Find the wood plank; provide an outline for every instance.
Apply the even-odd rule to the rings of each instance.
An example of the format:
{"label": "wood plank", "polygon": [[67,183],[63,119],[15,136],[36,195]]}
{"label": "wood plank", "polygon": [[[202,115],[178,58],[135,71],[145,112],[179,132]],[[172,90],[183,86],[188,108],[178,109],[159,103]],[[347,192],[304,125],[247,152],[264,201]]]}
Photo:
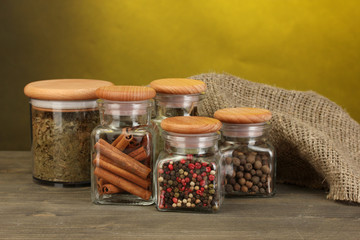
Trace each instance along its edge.
{"label": "wood plank", "polygon": [[141,207],[137,206],[95,205],[90,202],[90,191],[89,187],[81,188],[59,188],[43,186],[33,183],[31,175],[31,152],[0,152],[0,239],[96,239],[170,239],[240,239],[359,239],[360,233],[360,207],[347,205],[327,200],[325,192],[288,185],[278,185],[278,193],[272,198],[227,198],[219,213],[213,214],[177,213],[172,212],[164,213],[158,212],[154,206]]}

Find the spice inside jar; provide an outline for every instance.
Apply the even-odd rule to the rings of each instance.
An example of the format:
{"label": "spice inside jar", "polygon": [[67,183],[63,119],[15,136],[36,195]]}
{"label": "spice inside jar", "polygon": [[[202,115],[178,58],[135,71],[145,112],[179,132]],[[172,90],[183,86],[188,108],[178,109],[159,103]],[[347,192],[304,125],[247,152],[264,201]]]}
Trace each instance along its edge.
{"label": "spice inside jar", "polygon": [[97,204],[149,205],[153,204],[153,198],[151,181],[152,181],[152,164],[153,155],[152,130],[149,125],[150,121],[150,106],[151,99],[155,96],[155,92],[152,88],[136,86],[112,86],[100,88],[96,92],[99,99],[98,103],[100,111],[101,124],[94,129],[92,133],[92,166],[91,170],[92,178],[92,189],[91,193],[92,201]]}
{"label": "spice inside jar", "polygon": [[110,82],[98,80],[70,79],[62,79],[60,80],[48,80],[33,82],[27,85],[24,90],[25,94],[30,97],[32,134],[33,174],[34,181],[41,184],[61,186],[81,186],[90,184],[90,135],[92,130],[99,122],[99,115],[96,103],[95,91],[99,86],[112,85]]}
{"label": "spice inside jar", "polygon": [[276,161],[274,148],[268,138],[268,131],[271,125],[267,122],[271,117],[271,112],[265,109],[251,108],[230,108],[219,110],[215,112],[214,117],[222,121],[223,125],[222,130],[222,137],[220,145],[222,161],[225,171],[225,188],[226,196],[271,196],[275,194]]}
{"label": "spice inside jar", "polygon": [[219,163],[219,156],[217,144],[219,137],[217,133],[221,126],[221,123],[215,119],[200,117],[172,117],[164,120],[161,125],[164,130],[163,135],[165,142],[165,149],[160,154],[155,168],[156,170],[154,178],[157,198],[156,202],[158,210],[163,211],[185,211],[214,212],[218,211],[222,202],[222,178],[221,169]]}

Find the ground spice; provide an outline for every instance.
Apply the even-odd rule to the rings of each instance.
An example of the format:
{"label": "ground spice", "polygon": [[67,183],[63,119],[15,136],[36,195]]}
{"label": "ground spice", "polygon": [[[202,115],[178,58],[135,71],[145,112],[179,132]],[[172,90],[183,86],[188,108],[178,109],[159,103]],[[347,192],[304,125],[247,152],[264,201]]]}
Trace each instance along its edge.
{"label": "ground spice", "polygon": [[94,127],[99,124],[99,114],[97,110],[69,112],[57,112],[53,111],[39,110],[33,107],[31,111],[32,115],[32,149],[34,158],[33,165],[33,176],[36,180],[52,182],[69,183],[90,183],[90,134]]}

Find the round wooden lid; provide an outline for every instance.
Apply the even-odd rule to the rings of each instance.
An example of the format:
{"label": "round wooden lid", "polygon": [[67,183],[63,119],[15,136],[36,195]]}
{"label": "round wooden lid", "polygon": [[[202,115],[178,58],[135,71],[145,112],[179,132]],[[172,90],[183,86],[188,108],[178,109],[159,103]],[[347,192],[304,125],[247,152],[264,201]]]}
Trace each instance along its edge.
{"label": "round wooden lid", "polygon": [[260,123],[265,122],[271,119],[272,115],[270,111],[266,109],[256,108],[224,108],[226,109],[221,109],[215,112],[214,117],[222,122],[228,123],[245,124],[256,123]]}
{"label": "round wooden lid", "polygon": [[55,79],[53,80],[44,80],[32,82],[26,85],[24,89],[25,95],[29,97],[34,99],[47,100],[63,100],[67,101],[74,100],[86,100],[97,99],[95,92],[98,87],[113,85],[113,83],[106,81],[101,80],[81,79]]}
{"label": "round wooden lid", "polygon": [[164,119],[161,123],[161,126],[163,130],[170,132],[185,134],[198,134],[211,133],[216,132],[220,130],[222,125],[220,121],[216,119],[212,118],[205,117],[187,116],[179,116],[175,117],[172,117]]}
{"label": "round wooden lid", "polygon": [[206,85],[203,81],[191,79],[181,78],[168,78],[166,79],[161,79],[155,80],[150,83],[150,86],[156,90],[156,92],[160,93],[175,94],[183,94],[181,95],[188,94],[194,94],[201,93],[206,91]]}
{"label": "round wooden lid", "polygon": [[156,96],[156,91],[153,89],[149,87],[141,86],[127,86],[123,85],[121,86],[110,86],[102,87],[96,90],[96,94],[99,98],[108,100],[117,101],[138,101],[147,100],[152,98]]}

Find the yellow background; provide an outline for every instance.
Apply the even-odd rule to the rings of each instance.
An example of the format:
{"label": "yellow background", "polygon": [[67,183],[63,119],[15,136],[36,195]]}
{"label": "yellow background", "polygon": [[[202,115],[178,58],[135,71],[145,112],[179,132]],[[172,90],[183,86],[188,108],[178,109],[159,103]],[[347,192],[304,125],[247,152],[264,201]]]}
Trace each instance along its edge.
{"label": "yellow background", "polygon": [[289,89],[306,90],[313,90],[331,99],[346,109],[355,120],[360,121],[359,105],[360,83],[360,1],[356,0],[150,0],[105,0],[2,0],[0,6],[1,94],[2,112],[1,117],[2,129],[0,134],[1,144],[0,149],[17,150],[28,150],[30,145],[29,116],[27,100],[22,91],[26,83],[36,80],[58,78],[88,78],[110,80],[117,84],[136,84],[143,85],[156,78],[171,77],[184,77],[209,71],[226,72],[251,80]]}

